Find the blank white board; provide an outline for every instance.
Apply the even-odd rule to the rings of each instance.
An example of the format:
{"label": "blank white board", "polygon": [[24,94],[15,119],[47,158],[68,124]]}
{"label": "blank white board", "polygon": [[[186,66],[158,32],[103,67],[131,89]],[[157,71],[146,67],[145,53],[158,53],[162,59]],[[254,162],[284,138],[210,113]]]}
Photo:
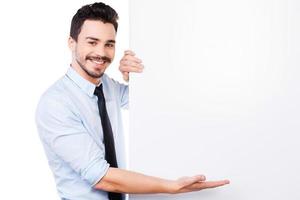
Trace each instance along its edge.
{"label": "blank white board", "polygon": [[129,164],[131,169],[151,175],[172,179],[188,175],[205,174],[208,180],[229,179],[231,184],[221,188],[180,195],[130,195],[129,199],[140,200],[160,199],[193,200],[197,199],[214,200],[284,200],[300,200],[300,63],[300,2],[296,0],[206,0],[170,0],[166,1],[152,0],[130,0],[130,46],[145,63],[145,73],[131,76],[130,91],[130,113]]}

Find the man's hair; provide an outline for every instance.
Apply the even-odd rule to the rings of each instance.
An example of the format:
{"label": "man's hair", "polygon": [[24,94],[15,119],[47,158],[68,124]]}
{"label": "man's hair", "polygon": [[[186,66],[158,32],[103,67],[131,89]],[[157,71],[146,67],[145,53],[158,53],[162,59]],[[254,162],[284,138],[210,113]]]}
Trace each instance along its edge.
{"label": "man's hair", "polygon": [[116,11],[108,5],[105,4],[101,2],[97,2],[95,3],[86,5],[80,8],[73,17],[72,19],[70,31],[70,35],[76,42],[82,26],[85,20],[98,20],[103,22],[104,23],[112,23],[117,33],[118,25],[117,21],[118,19],[118,15]]}

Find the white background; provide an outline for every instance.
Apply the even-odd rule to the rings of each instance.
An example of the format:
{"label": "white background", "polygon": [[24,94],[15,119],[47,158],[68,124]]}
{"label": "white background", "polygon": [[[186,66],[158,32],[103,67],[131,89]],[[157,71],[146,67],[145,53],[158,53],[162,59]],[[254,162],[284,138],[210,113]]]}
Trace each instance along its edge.
{"label": "white background", "polygon": [[[0,199],[58,199],[53,176],[48,166],[46,158],[36,130],[34,119],[34,114],[39,97],[46,89],[66,72],[71,60],[71,55],[67,46],[67,42],[72,17],[80,7],[93,1],[68,0],[68,1],[53,0],[49,1],[33,0],[24,1],[18,0],[16,1],[0,1],[0,23],[1,27],[0,36],[0,56],[1,60],[0,69],[0,120],[1,128],[0,151]],[[108,71],[109,75],[118,80],[122,81],[122,78],[118,71],[118,62],[122,55],[124,50],[128,48],[129,35],[128,30],[128,2],[125,0],[110,0],[105,2],[112,6],[119,14],[120,18],[117,39],[117,50],[115,60]],[[128,121],[127,114],[125,112],[125,120]]]}
{"label": "white background", "polygon": [[[209,179],[228,178],[233,182],[225,188],[194,194],[177,196],[172,199],[187,199],[210,198],[235,199],[230,197],[240,195],[239,199],[299,199],[299,139],[297,135],[299,131],[299,32],[299,4],[296,0],[256,1],[211,1],[206,3],[193,1],[146,1],[136,0],[131,2],[132,32],[130,36],[131,46],[144,61],[146,68],[144,74],[132,77],[131,112],[131,167],[139,171],[168,178],[197,173],[205,173]],[[0,145],[0,199],[58,199],[55,188],[55,184],[36,131],[34,120],[35,107],[42,92],[66,72],[70,59],[70,55],[67,44],[71,19],[79,7],[94,1],[58,1],[18,0],[18,1],[0,1],[0,56],[1,60],[0,87],[1,96],[0,103],[1,136]],[[122,80],[116,68],[123,52],[128,46],[128,19],[127,1],[123,0],[106,1],[115,8],[120,16],[120,27],[118,33],[116,58],[108,73],[117,80]],[[206,133],[213,133],[210,138]],[[180,89],[169,89],[174,86]],[[197,27],[196,22],[202,25]]]}
{"label": "white background", "polygon": [[204,173],[209,181],[227,178],[231,180],[231,184],[221,188],[176,196],[160,195],[132,195],[130,199],[145,199],[226,200],[300,200],[300,154],[300,58],[300,2],[295,0],[209,0],[192,0],[188,1],[180,0],[165,1],[155,0],[130,0],[130,20],[131,46],[144,58],[145,70],[143,74],[133,76],[131,80],[130,97],[130,161],[130,168],[148,174],[173,179],[183,176]]}

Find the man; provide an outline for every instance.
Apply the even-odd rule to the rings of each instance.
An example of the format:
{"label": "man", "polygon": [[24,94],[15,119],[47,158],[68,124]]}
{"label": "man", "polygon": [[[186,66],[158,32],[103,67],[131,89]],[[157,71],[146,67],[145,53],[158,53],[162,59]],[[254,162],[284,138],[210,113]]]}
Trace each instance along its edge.
{"label": "man", "polygon": [[[226,180],[218,181],[206,181],[203,175],[181,178],[177,180],[167,180],[130,171],[124,169],[123,139],[120,109],[128,107],[128,86],[118,83],[107,76],[104,72],[113,60],[115,52],[115,38],[118,26],[117,22],[118,14],[110,7],[102,3],[96,3],[81,7],[72,19],[70,35],[68,43],[72,54],[72,61],[67,73],[45,92],[41,98],[36,113],[36,120],[39,133],[52,171],[54,175],[59,195],[63,199],[82,200],[101,200],[111,199],[116,200],[124,198],[124,193],[167,193],[171,194],[194,191],[221,186],[230,183]],[[136,72],[142,72],[143,68],[141,60],[137,58],[133,52],[128,50],[120,61],[120,70],[125,80],[129,81],[129,73]]]}

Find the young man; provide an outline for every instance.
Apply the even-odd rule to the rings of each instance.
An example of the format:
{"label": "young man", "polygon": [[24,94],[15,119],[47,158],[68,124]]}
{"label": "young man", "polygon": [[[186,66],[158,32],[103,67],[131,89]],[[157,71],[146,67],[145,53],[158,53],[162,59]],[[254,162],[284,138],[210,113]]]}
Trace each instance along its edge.
{"label": "young man", "polygon": [[[123,139],[120,109],[128,107],[128,86],[118,83],[107,76],[104,72],[113,60],[115,52],[115,38],[118,26],[117,22],[118,14],[110,7],[102,3],[95,3],[81,7],[72,19],[70,37],[68,42],[72,55],[71,65],[66,74],[47,90],[41,97],[36,113],[36,120],[39,133],[52,171],[54,175],[59,194],[62,199],[83,200],[100,200],[111,199],[116,200],[124,198],[124,193],[178,193],[194,191],[221,186],[230,183],[226,180],[220,181],[206,181],[203,175],[181,178],[177,180],[167,180],[130,171],[124,170]],[[120,71],[127,82],[131,72],[142,72],[143,68],[141,60],[137,58],[133,52],[128,50],[120,61]]]}

